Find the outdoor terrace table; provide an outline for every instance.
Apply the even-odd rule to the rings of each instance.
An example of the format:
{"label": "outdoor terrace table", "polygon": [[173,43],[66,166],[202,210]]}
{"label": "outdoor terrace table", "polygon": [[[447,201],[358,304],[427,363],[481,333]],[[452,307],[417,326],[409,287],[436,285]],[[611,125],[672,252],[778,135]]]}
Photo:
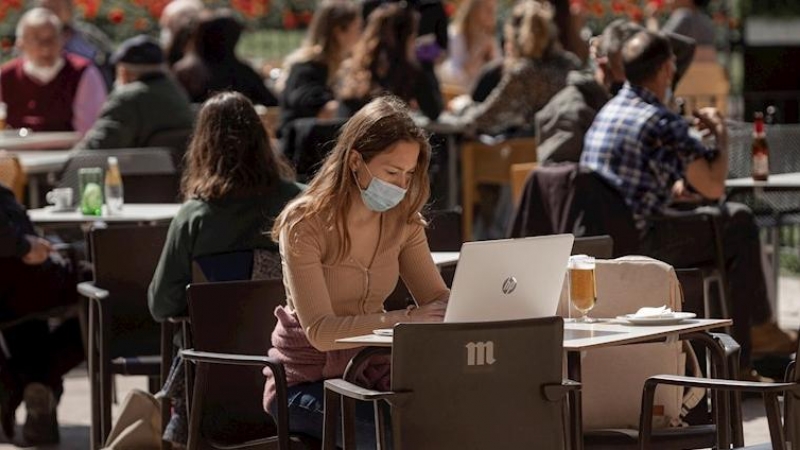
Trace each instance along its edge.
{"label": "outdoor terrace table", "polygon": [[20,162],[22,168],[28,176],[27,186],[29,206],[36,208],[40,206],[39,203],[41,187],[41,180],[47,180],[49,175],[59,173],[64,167],[69,159],[70,150],[25,150],[21,151],[11,151],[10,153],[16,156]]}
{"label": "outdoor terrace table", "polygon": [[125,204],[119,214],[109,215],[104,210],[104,214],[100,216],[83,215],[78,209],[63,212],[56,211],[51,207],[27,210],[30,219],[34,224],[51,226],[60,225],[85,225],[97,222],[104,222],[110,224],[133,224],[146,225],[163,222],[169,222],[174,218],[182,204],[176,203],[174,204]]}
{"label": "outdoor terrace table", "polygon": [[0,149],[11,150],[35,150],[58,149],[69,149],[82,138],[80,133],[72,131],[58,132],[35,132],[31,131],[26,134],[17,130],[5,130],[0,132]]}
{"label": "outdoor terrace table", "polygon": [[[593,323],[581,323],[565,319],[564,328],[564,350],[567,354],[567,370],[569,378],[575,381],[581,382],[581,353],[594,349],[624,345],[677,340],[690,335],[707,334],[710,330],[728,327],[733,323],[730,319],[691,319],[675,325],[645,326],[630,325],[615,319],[599,319]],[[371,334],[348,338],[336,339],[336,343],[353,344],[371,347],[392,347],[392,336]],[[581,394],[578,390],[575,394],[575,403],[570,425],[575,436],[582,435],[582,417]],[[726,364],[724,351],[720,348],[715,356],[723,368]],[[572,447],[577,450],[583,450],[583,442],[581,438]],[[720,405],[726,411],[726,405]]]}

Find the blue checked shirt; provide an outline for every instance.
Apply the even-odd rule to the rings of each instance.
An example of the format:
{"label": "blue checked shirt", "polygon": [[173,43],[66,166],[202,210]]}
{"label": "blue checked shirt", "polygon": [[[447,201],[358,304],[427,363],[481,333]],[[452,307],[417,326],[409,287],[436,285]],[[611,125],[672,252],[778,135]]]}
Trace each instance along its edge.
{"label": "blue checked shirt", "polygon": [[718,151],[707,147],[688,133],[689,125],[683,118],[669,110],[647,89],[626,83],[622,90],[600,110],[585,137],[580,166],[596,172],[619,191],[632,212],[637,228],[644,229],[645,217],[661,213],[670,200],[672,186],[678,180],[684,178],[688,164],[701,157],[711,160],[717,156]]}

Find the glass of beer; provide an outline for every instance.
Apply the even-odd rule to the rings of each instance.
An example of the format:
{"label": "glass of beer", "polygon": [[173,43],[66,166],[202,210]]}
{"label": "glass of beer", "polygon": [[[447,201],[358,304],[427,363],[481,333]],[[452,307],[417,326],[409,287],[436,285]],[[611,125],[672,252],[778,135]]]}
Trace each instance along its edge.
{"label": "glass of beer", "polygon": [[595,265],[595,258],[584,255],[577,255],[570,257],[568,264],[569,290],[571,304],[583,315],[576,320],[579,322],[594,322],[588,316],[589,311],[595,306],[596,300]]}

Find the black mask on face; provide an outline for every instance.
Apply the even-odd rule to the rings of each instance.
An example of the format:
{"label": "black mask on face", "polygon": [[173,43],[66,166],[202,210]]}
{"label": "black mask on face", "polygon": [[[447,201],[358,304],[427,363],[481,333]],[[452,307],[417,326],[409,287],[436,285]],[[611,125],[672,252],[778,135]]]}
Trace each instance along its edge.
{"label": "black mask on face", "polygon": [[624,85],[624,82],[619,81],[615,81],[613,82],[612,82],[609,88],[609,90],[612,96],[616,96],[619,91],[621,90]]}

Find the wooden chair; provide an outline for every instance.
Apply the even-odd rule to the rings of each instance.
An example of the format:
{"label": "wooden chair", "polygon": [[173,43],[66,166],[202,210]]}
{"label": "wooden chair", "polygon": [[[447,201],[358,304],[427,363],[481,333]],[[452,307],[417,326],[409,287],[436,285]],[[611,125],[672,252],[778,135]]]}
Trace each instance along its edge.
{"label": "wooden chair", "polygon": [[499,143],[490,145],[477,141],[464,142],[461,149],[462,166],[463,230],[463,236],[465,240],[473,240],[472,228],[475,215],[475,203],[479,200],[478,185],[483,184],[508,185],[511,181],[510,171],[513,164],[536,162],[536,143],[535,138],[513,138]]}
{"label": "wooden chair", "polygon": [[514,205],[518,204],[522,195],[527,177],[539,164],[535,162],[528,163],[512,164],[510,176],[511,178],[511,186],[512,198]]}
{"label": "wooden chair", "polygon": [[0,183],[8,187],[13,192],[15,197],[20,204],[24,203],[25,188],[27,181],[27,177],[18,159],[15,155],[0,151]]}
{"label": "wooden chair", "polygon": [[727,115],[728,96],[730,92],[730,83],[724,67],[717,63],[709,62],[698,62],[691,65],[677,86],[675,92],[675,97],[684,98],[685,112],[688,116],[695,109],[708,106],[716,107],[723,115]]}
{"label": "wooden chair", "polygon": [[[277,322],[273,309],[286,301],[282,279],[191,284],[188,289],[189,308],[193,332],[194,348],[180,352],[183,358],[196,364],[196,375],[191,401],[188,450],[233,449],[245,448],[289,450],[301,442],[313,446],[313,440],[304,436],[290,436],[288,429],[288,415],[285,378],[282,364],[265,355],[271,344],[271,334]],[[268,366],[276,376],[278,415],[274,418],[263,410],[262,401],[264,378],[261,370]]]}
{"label": "wooden chair", "polygon": [[111,429],[112,376],[116,374],[146,376],[150,377],[150,390],[154,392],[160,387],[162,342],[166,340],[161,334],[161,330],[150,314],[147,302],[147,291],[166,238],[168,226],[119,227],[91,230],[90,237],[94,266],[94,282],[79,283],[77,292],[89,300],[88,354],[92,416],[90,441],[92,449],[101,448]]}
{"label": "wooden chair", "polygon": [[391,350],[392,366],[391,390],[385,392],[362,388],[342,379],[325,380],[325,402],[324,449],[335,449],[338,408],[342,404],[344,450],[355,448],[353,413],[356,400],[373,402],[376,408],[377,440],[384,445],[386,427],[380,410],[387,402],[391,408],[392,448],[396,450],[521,448],[552,449],[564,450],[575,438],[567,435],[565,395],[580,388],[578,383],[563,380],[563,319],[556,317],[534,319],[497,322],[426,324],[403,323],[394,327],[394,342]]}

